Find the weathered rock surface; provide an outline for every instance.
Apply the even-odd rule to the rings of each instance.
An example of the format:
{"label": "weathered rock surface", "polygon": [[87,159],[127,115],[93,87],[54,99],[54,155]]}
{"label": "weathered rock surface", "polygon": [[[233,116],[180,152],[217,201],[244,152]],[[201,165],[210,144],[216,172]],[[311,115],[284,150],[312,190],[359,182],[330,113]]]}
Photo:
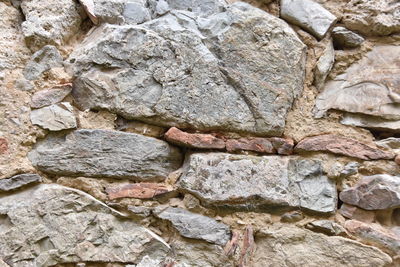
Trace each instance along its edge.
{"label": "weathered rock surface", "polygon": [[62,66],[63,60],[57,48],[51,45],[46,45],[41,49],[35,53],[34,53],[24,69],[24,77],[29,80],[34,80],[38,78],[44,72],[49,70],[54,67],[58,67]]}
{"label": "weathered rock surface", "polygon": [[272,138],[268,138],[268,139],[272,144],[277,153],[281,155],[291,155],[293,152],[294,144],[294,140],[290,138],[284,138],[274,137],[270,137]]}
{"label": "weathered rock surface", "polygon": [[328,152],[341,155],[367,160],[388,159],[393,159],[395,154],[388,152],[384,151],[380,149],[369,146],[356,140],[341,136],[332,134],[323,135],[308,137],[300,141],[295,147],[295,151],[300,152],[309,152],[313,151]]}
{"label": "weathered rock surface", "polygon": [[73,94],[78,105],[85,109],[107,109],[129,119],[135,119],[163,126],[175,126],[182,129],[191,128],[204,131],[211,130],[218,130],[278,136],[282,134],[287,112],[293,101],[302,92],[304,72],[305,48],[292,29],[283,21],[258,9],[243,3],[235,3],[228,7],[226,12],[215,14],[208,18],[195,18],[178,11],[138,26],[103,25],[91,33],[82,44],[73,53],[69,59],[76,77]]}
{"label": "weathered rock surface", "polygon": [[383,250],[392,255],[400,255],[400,235],[398,235],[394,232],[377,224],[369,224],[354,220],[350,220],[345,222],[345,227],[347,231],[359,238],[364,242],[375,245],[375,246],[379,247]]}
{"label": "weathered rock surface", "polygon": [[326,79],[333,66],[335,59],[335,53],[332,41],[330,41],[324,50],[323,53],[318,60],[314,70],[314,83],[317,89],[320,90],[323,88]]}
{"label": "weathered rock surface", "polygon": [[340,214],[347,218],[356,220],[368,223],[372,223],[375,219],[375,212],[373,211],[369,211],[361,209],[360,208],[343,203],[339,210]]}
{"label": "weathered rock surface", "polygon": [[340,193],[340,199],[344,202],[351,205],[359,207],[366,210],[379,210],[393,208],[400,208],[400,177],[383,174],[377,174],[379,175],[365,176],[353,187],[345,190]]}
{"label": "weathered rock surface", "polygon": [[2,221],[0,235],[1,240],[0,247],[0,253],[5,261],[14,267],[41,266],[53,266],[58,263],[83,262],[110,262],[137,263],[146,255],[156,258],[164,258],[170,248],[160,237],[130,220],[114,216],[118,213],[87,194],[77,190],[57,185],[40,185],[29,190],[1,198],[0,205],[0,214]]}
{"label": "weathered rock surface", "polygon": [[154,214],[161,219],[167,220],[171,222],[173,227],[177,229],[182,236],[189,238],[204,240],[208,242],[217,244],[223,246],[230,240],[230,231],[229,226],[222,223],[219,223],[215,220],[209,217],[194,213],[188,211],[180,208],[175,208],[169,207]]}
{"label": "weathered rock surface", "polygon": [[332,36],[335,47],[340,48],[355,48],[359,46],[363,43],[365,39],[361,36],[356,33],[349,30],[344,27],[339,26],[332,29]]}
{"label": "weathered rock surface", "polygon": [[252,262],[254,267],[277,266],[308,266],[312,267],[323,266],[331,266],[366,267],[386,266],[392,262],[391,258],[380,250],[371,246],[367,246],[355,241],[341,237],[329,237],[325,235],[298,228],[294,226],[287,226],[279,228],[275,226],[268,229],[262,229],[256,237],[256,248]]}
{"label": "weathered rock surface", "polygon": [[99,20],[95,13],[95,8],[94,1],[92,0],[79,0],[80,4],[82,4],[83,7],[87,15],[93,23],[94,24],[96,25],[99,24]]}
{"label": "weathered rock surface", "polygon": [[329,235],[341,235],[345,234],[345,229],[339,224],[335,222],[328,220],[316,220],[318,221],[314,221],[307,224],[306,227],[307,228],[315,232],[318,232],[323,233]]}
{"label": "weathered rock surface", "polygon": [[73,108],[71,104],[67,102],[63,102],[61,103],[52,105],[38,109],[32,110],[30,116],[32,124],[38,125],[46,129],[53,131],[58,131],[66,129],[72,129],[77,127],[77,123]]}
{"label": "weathered rock surface", "polygon": [[0,192],[5,192],[14,190],[18,189],[27,185],[32,185],[38,183],[42,181],[42,177],[36,174],[20,174],[9,178],[4,179],[0,179]]}
{"label": "weathered rock surface", "polygon": [[289,22],[299,26],[305,30],[309,32],[319,39],[322,39],[328,31],[332,25],[336,22],[337,18],[331,13],[327,10],[321,5],[313,1],[309,0],[281,0],[281,17]]}
{"label": "weathered rock surface", "polygon": [[184,146],[192,148],[207,149],[225,149],[225,141],[210,134],[187,133],[180,130],[175,127],[172,127],[166,132],[164,136],[168,142],[178,145]]}
{"label": "weathered rock surface", "polygon": [[71,0],[49,0],[45,1],[37,0],[23,0],[21,3],[21,8],[26,19],[22,24],[22,29],[26,42],[31,49],[31,50],[36,51],[48,44],[59,46],[63,45],[70,38],[79,31],[79,28],[82,21],[82,13],[81,7],[77,1]]}
{"label": "weathered rock surface", "polygon": [[106,189],[109,199],[113,200],[114,199],[129,197],[130,198],[146,199],[150,199],[158,196],[163,195],[172,191],[172,189],[163,184],[153,183],[137,183],[133,184],[129,184],[121,186],[113,186]]}
{"label": "weathered rock surface", "polygon": [[366,35],[373,35],[382,36],[400,32],[400,5],[397,1],[377,0],[373,1],[365,0],[352,0],[345,5],[344,16],[342,20],[345,24],[347,28],[360,32]]}
{"label": "weathered rock surface", "polygon": [[44,141],[38,143],[28,156],[34,166],[44,172],[59,175],[98,177],[126,178],[145,181],[156,180],[160,181],[166,178],[169,173],[179,168],[182,160],[182,156],[177,148],[171,146],[166,142],[153,138],[131,133],[126,133],[109,130],[92,130],[80,129],[63,136],[57,135],[48,136]]}
{"label": "weathered rock surface", "polygon": [[327,110],[332,109],[340,110],[352,113],[360,113],[366,115],[370,115],[389,120],[395,121],[400,119],[400,70],[397,59],[394,55],[400,54],[400,46],[392,45],[380,45],[375,47],[369,52],[359,61],[347,69],[345,73],[339,75],[333,80],[327,82],[323,92],[316,98],[316,116],[321,117]]}
{"label": "weathered rock surface", "polygon": [[316,212],[329,213],[335,211],[337,195],[334,182],[328,179],[323,173],[321,162],[292,157],[267,156],[263,157],[236,155],[221,153],[201,153],[190,155],[184,165],[183,174],[178,183],[182,190],[192,193],[201,199],[205,204],[219,206],[226,206],[253,210],[261,208],[272,209],[302,208]]}
{"label": "weathered rock surface", "polygon": [[32,96],[31,103],[31,107],[34,108],[40,108],[61,102],[72,90],[72,84],[64,84],[47,90],[42,90],[36,93]]}
{"label": "weathered rock surface", "polygon": [[391,132],[398,133],[400,132],[400,121],[398,120],[387,120],[383,119],[380,117],[349,113],[345,113],[347,114],[344,114],[343,118],[340,122],[345,125],[360,127],[378,130],[387,130]]}
{"label": "weathered rock surface", "polygon": [[228,152],[245,151],[251,151],[266,154],[271,154],[275,152],[275,150],[271,142],[266,138],[242,138],[238,139],[231,139],[227,140],[226,145],[226,149]]}

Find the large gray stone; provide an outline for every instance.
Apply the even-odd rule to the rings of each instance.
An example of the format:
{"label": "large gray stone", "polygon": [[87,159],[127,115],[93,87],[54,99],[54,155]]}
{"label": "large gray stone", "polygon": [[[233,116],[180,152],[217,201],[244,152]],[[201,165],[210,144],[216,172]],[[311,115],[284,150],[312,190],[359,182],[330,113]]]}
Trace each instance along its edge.
{"label": "large gray stone", "polygon": [[156,213],[156,216],[162,219],[170,221],[172,223],[173,227],[177,229],[182,236],[189,238],[205,240],[205,241],[223,246],[230,240],[230,231],[229,226],[222,223],[219,223],[213,219],[202,215],[193,213],[180,208],[175,208],[169,207]]}
{"label": "large gray stone", "polygon": [[78,2],[73,0],[48,0],[44,1],[40,0],[22,0],[21,7],[22,11],[26,19],[22,24],[22,29],[26,42],[31,49],[31,50],[35,51],[48,44],[54,45],[58,47],[63,45],[74,35],[79,31],[83,13]]}
{"label": "large gray stone", "polygon": [[258,232],[255,239],[256,244],[256,248],[252,258],[252,267],[270,267],[274,266],[285,267],[289,266],[294,267],[301,267],[305,266],[309,267],[328,266],[355,267],[378,267],[388,266],[392,261],[389,255],[374,247],[365,245],[347,238],[337,237],[329,237],[323,234],[316,233],[293,226],[280,226],[276,225]]}
{"label": "large gray stone", "polygon": [[124,178],[146,181],[157,181],[165,179],[169,173],[179,168],[181,163],[182,157],[178,149],[163,141],[153,138],[131,133],[127,133],[109,130],[92,130],[80,129],[72,132],[66,135],[51,135],[37,144],[28,156],[34,166],[44,172],[59,175]]}
{"label": "large gray stone", "polygon": [[53,266],[58,263],[89,262],[107,262],[138,263],[146,255],[161,259],[165,257],[169,250],[169,246],[159,237],[147,229],[138,225],[129,219],[123,218],[121,214],[89,195],[81,191],[57,185],[44,184],[25,191],[0,198],[0,254],[5,261],[12,266],[19,267]]}
{"label": "large gray stone", "polygon": [[226,12],[213,14],[209,17],[196,19],[196,15],[188,11],[176,11],[138,26],[103,25],[91,33],[82,44],[70,56],[69,61],[76,77],[73,94],[78,105],[84,109],[107,109],[129,119],[135,119],[163,126],[175,126],[182,129],[193,128],[200,130],[217,130],[243,132],[275,136],[283,133],[286,115],[296,97],[301,93],[303,85],[305,57],[305,47],[290,27],[283,21],[258,9],[243,3],[237,3],[228,7]]}
{"label": "large gray stone", "polygon": [[179,181],[179,186],[182,190],[192,193],[208,205],[219,206],[226,206],[250,210],[263,209],[276,209],[299,208],[322,213],[330,213],[336,210],[337,195],[334,181],[329,180],[323,173],[320,161],[309,160],[296,157],[267,156],[263,157],[236,155],[221,153],[203,153],[190,155],[184,165],[184,172]]}
{"label": "large gray stone", "polygon": [[20,174],[9,178],[4,179],[0,179],[0,192],[5,192],[14,190],[19,189],[25,186],[30,185],[41,182],[42,181],[42,177],[37,174]]}
{"label": "large gray stone", "polygon": [[44,72],[49,70],[54,67],[61,67],[63,60],[57,48],[51,45],[46,45],[41,49],[35,53],[34,53],[24,69],[23,73],[25,78],[29,80],[35,80]]}
{"label": "large gray stone", "polygon": [[341,124],[353,126],[357,127],[361,127],[371,129],[378,130],[382,130],[390,132],[399,133],[400,131],[400,120],[387,120],[380,117],[375,116],[365,115],[354,113],[345,113],[340,122]]}
{"label": "large gray stone", "polygon": [[332,109],[340,110],[348,112],[374,116],[389,120],[395,121],[400,119],[400,71],[397,58],[392,55],[400,54],[400,46],[396,45],[381,45],[375,47],[369,52],[359,61],[347,69],[345,73],[337,76],[334,80],[327,82],[323,92],[316,98],[316,116],[319,117],[323,116],[327,110]]}
{"label": "large gray stone", "polygon": [[77,123],[76,118],[73,112],[73,108],[71,104],[67,102],[63,102],[61,103],[52,105],[38,109],[32,110],[30,116],[32,124],[38,125],[46,129],[53,131],[58,131],[66,129],[72,129],[77,127]]}
{"label": "large gray stone", "polygon": [[281,12],[280,14],[283,19],[300,27],[309,32],[319,39],[322,39],[326,34],[332,25],[336,22],[337,18],[331,13],[327,10],[321,5],[313,1],[309,0],[281,0]]}

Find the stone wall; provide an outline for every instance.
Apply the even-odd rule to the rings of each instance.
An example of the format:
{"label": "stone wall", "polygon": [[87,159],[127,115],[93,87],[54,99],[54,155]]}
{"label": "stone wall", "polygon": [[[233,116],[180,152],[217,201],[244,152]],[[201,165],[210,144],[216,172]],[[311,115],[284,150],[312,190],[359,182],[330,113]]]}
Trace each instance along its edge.
{"label": "stone wall", "polygon": [[393,0],[251,0],[245,2],[218,0],[0,0],[0,266],[31,267],[41,266],[160,267],[372,266],[400,266],[400,2]]}

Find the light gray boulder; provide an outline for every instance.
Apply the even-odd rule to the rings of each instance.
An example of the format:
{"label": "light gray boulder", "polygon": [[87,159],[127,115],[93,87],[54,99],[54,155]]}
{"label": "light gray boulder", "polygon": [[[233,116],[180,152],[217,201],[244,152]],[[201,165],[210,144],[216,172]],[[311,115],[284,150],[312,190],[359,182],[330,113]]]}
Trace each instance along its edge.
{"label": "light gray boulder", "polygon": [[132,221],[84,192],[54,184],[42,184],[31,189],[0,198],[0,218],[1,222],[0,231],[0,254],[6,262],[15,267],[53,266],[59,263],[103,262],[139,263],[146,254],[155,259],[163,259],[169,251],[169,245],[154,233]]}
{"label": "light gray boulder", "polygon": [[2,192],[6,192],[14,190],[19,189],[25,186],[34,184],[39,183],[42,181],[42,177],[37,174],[32,174],[26,173],[28,174],[20,174],[4,179],[0,179],[0,193]]}
{"label": "light gray boulder", "polygon": [[91,33],[81,45],[70,56],[71,69],[76,77],[73,94],[78,105],[84,109],[106,109],[125,117],[163,126],[175,126],[181,128],[194,128],[200,130],[220,130],[250,133],[260,135],[282,135],[287,113],[296,97],[301,93],[303,85],[305,60],[305,46],[298,38],[293,30],[283,21],[265,12],[244,3],[237,3],[228,7],[226,12],[217,13],[206,19],[196,19],[196,14],[186,11],[176,11],[138,26],[103,25]]}
{"label": "light gray boulder", "polygon": [[71,84],[66,84],[51,89],[47,89],[39,91],[34,94],[31,99],[31,107],[34,108],[40,108],[61,102],[72,90],[72,88]]}
{"label": "light gray boulder", "polygon": [[68,129],[72,129],[77,127],[77,123],[76,118],[74,114],[73,108],[71,104],[67,102],[63,102],[61,103],[52,105],[38,109],[32,110],[30,116],[32,124],[41,126],[43,128],[47,129],[51,131],[58,131]]}
{"label": "light gray boulder", "polygon": [[23,71],[24,77],[29,80],[35,80],[43,73],[55,67],[62,67],[63,60],[59,52],[55,46],[51,45],[46,45],[41,49],[33,54],[31,58],[28,62]]}
{"label": "light gray boulder", "polygon": [[157,181],[164,180],[170,172],[174,171],[181,166],[182,156],[178,149],[161,140],[132,133],[127,133],[109,130],[92,130],[80,129],[64,135],[56,134],[48,136],[42,141],[37,144],[28,156],[34,166],[41,171],[52,174],[61,175],[96,177],[129,178],[127,179],[146,181]]}
{"label": "light gray boulder", "polygon": [[337,196],[335,183],[324,175],[320,161],[303,159],[298,157],[265,156],[261,157],[229,154],[223,153],[196,153],[189,156],[184,165],[183,173],[178,184],[181,189],[198,197],[205,205],[236,208],[250,210],[284,210],[292,208],[300,208],[319,213],[333,213],[336,209]]}
{"label": "light gray boulder", "polygon": [[334,27],[332,31],[332,36],[334,43],[335,47],[342,48],[354,48],[358,47],[363,43],[365,39],[362,36],[343,27]]}

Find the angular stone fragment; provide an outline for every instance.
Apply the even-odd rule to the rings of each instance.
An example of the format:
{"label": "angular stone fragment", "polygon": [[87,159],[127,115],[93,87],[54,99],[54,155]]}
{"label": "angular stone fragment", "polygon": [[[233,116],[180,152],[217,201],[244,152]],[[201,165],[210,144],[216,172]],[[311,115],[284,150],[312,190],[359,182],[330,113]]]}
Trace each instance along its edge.
{"label": "angular stone fragment", "polygon": [[46,129],[53,131],[58,131],[66,129],[72,129],[77,127],[77,123],[76,118],[73,111],[73,108],[70,103],[66,102],[62,102],[62,103],[50,105],[50,106],[37,109],[31,111],[30,117],[32,124],[38,125]]}
{"label": "angular stone fragment", "polygon": [[344,17],[341,19],[348,29],[354,30],[362,33],[366,35],[381,36],[389,35],[395,33],[400,32],[400,4],[398,1],[378,0],[371,1],[369,0],[352,0],[345,5],[344,13]]}
{"label": "angular stone fragment", "polygon": [[18,189],[27,185],[31,185],[34,184],[39,183],[42,181],[42,177],[36,174],[20,174],[9,178],[4,179],[0,179],[0,192],[5,192]]}
{"label": "angular stone fragment", "polygon": [[380,248],[385,251],[389,254],[398,256],[400,252],[400,235],[397,235],[395,232],[391,231],[387,228],[385,228],[378,224],[369,224],[354,220],[350,220],[345,222],[345,226],[346,230],[360,239],[365,242],[371,244]]}
{"label": "angular stone fragment", "polygon": [[177,148],[171,146],[166,142],[153,138],[131,133],[127,133],[109,130],[92,130],[81,129],[72,132],[64,136],[56,135],[49,136],[44,140],[38,143],[28,156],[34,166],[44,172],[59,175],[98,177],[126,178],[135,180],[150,181],[159,181],[164,180],[169,173],[179,168],[182,160],[182,156]]}
{"label": "angular stone fragment", "polygon": [[400,121],[398,120],[386,120],[380,117],[371,116],[358,114],[354,113],[346,113],[340,122],[345,125],[347,125],[372,129],[379,130],[385,130],[396,133],[400,133]]}
{"label": "angular stone fragment", "polygon": [[[127,118],[169,127],[173,126],[183,129],[189,128],[204,131],[214,130],[252,133],[259,135],[279,136],[283,132],[286,115],[294,100],[302,91],[304,75],[305,47],[290,27],[282,20],[244,3],[236,3],[229,6],[225,12],[215,14],[209,18],[198,18],[190,12],[177,11],[137,26],[103,25],[92,32],[81,45],[71,54],[69,61],[76,77],[73,94],[78,105],[84,109],[107,109]],[[194,5],[203,5],[202,1],[193,1]],[[259,36],[258,42],[253,36]],[[261,50],[259,42],[263,43]]]}
{"label": "angular stone fragment", "polygon": [[46,45],[41,49],[35,53],[34,53],[24,69],[23,73],[25,78],[29,80],[36,80],[42,73],[51,69],[51,68],[63,66],[62,65],[63,60],[57,48],[51,45]]}
{"label": "angular stone fragment", "polygon": [[163,184],[151,183],[138,183],[134,184],[129,184],[121,186],[113,186],[106,189],[106,191],[110,200],[121,198],[127,198],[150,199],[158,196],[163,195],[172,191],[172,189]]}
{"label": "angular stone fragment", "polygon": [[275,150],[271,142],[266,138],[241,138],[239,139],[230,139],[226,141],[226,149],[228,152],[245,151],[251,151],[266,154],[271,154],[275,152]]}
{"label": "angular stone fragment", "polygon": [[380,149],[369,146],[356,140],[345,137],[339,135],[329,134],[323,135],[308,137],[300,141],[295,147],[295,151],[300,152],[310,152],[314,151],[325,152],[330,152],[336,154],[357,158],[365,160],[389,159],[393,159],[394,157],[393,153],[387,152]]}
{"label": "angular stone fragment", "polygon": [[308,0],[281,0],[281,17],[287,21],[301,27],[305,30],[309,32],[319,39],[322,39],[333,24],[336,22],[337,18],[322,6],[314,1]]}
{"label": "angular stone fragment", "polygon": [[178,145],[184,146],[192,148],[207,149],[225,149],[225,144],[224,140],[218,138],[210,134],[187,133],[180,130],[175,127],[172,127],[166,132],[164,136],[168,142]]}
{"label": "angular stone fragment", "polygon": [[318,232],[323,233],[329,235],[341,235],[345,234],[345,229],[340,225],[339,224],[329,220],[318,220],[309,223],[305,226],[309,229],[315,232]]}
{"label": "angular stone fragment", "polygon": [[359,46],[363,43],[365,39],[361,36],[343,27],[338,26],[338,27],[333,28],[332,32],[332,36],[335,47],[340,48],[354,48]]}
{"label": "angular stone fragment", "polygon": [[91,21],[96,25],[99,24],[99,20],[96,15],[95,12],[95,6],[93,0],[79,0]]}
{"label": "angular stone fragment", "polygon": [[4,154],[7,153],[8,149],[8,143],[7,139],[3,138],[0,138],[0,154]]}
{"label": "angular stone fragment", "polygon": [[176,228],[182,236],[189,238],[205,240],[205,241],[223,246],[230,240],[230,231],[229,226],[218,222],[211,218],[198,214],[190,212],[180,208],[175,208],[169,207],[159,212],[156,212],[155,215],[160,218],[171,222],[174,228]]}
{"label": "angular stone fragment", "polygon": [[72,90],[72,84],[63,84],[48,90],[42,90],[38,92],[37,92],[32,96],[31,103],[31,107],[34,108],[40,108],[61,102]]}
{"label": "angular stone fragment", "polygon": [[47,267],[62,263],[87,262],[107,262],[138,263],[145,254],[153,258],[163,259],[169,251],[169,246],[159,237],[147,229],[138,225],[129,219],[122,218],[120,213],[114,210],[87,194],[81,191],[53,184],[45,184],[0,199],[0,217],[2,221],[0,235],[0,253],[5,261],[15,267],[38,266]]}
{"label": "angular stone fragment", "polygon": [[22,24],[22,30],[25,37],[25,41],[32,50],[36,51],[48,44],[59,46],[63,45],[66,42],[79,31],[79,28],[82,21],[80,6],[78,2],[73,0],[48,0],[44,1],[38,0],[22,0],[21,7],[22,11],[26,19]]}
{"label": "angular stone fragment", "polygon": [[294,144],[294,140],[289,138],[284,138],[274,137],[270,137],[272,138],[268,138],[268,139],[272,144],[277,153],[281,155],[291,155],[293,152]]}
{"label": "angular stone fragment", "polygon": [[375,219],[375,212],[373,211],[369,211],[361,209],[360,208],[343,203],[339,210],[340,214],[347,218],[356,220],[368,223],[372,223]]}
{"label": "angular stone fragment", "polygon": [[150,13],[146,6],[146,0],[135,0],[131,1],[127,1],[124,8],[123,15],[125,23],[130,24],[140,24],[147,21],[151,19]]}
{"label": "angular stone fragment", "polygon": [[333,45],[334,44],[330,41],[327,46],[318,60],[314,70],[314,83],[317,89],[320,90],[323,88],[326,79],[329,73],[333,66],[335,59],[335,53]]}
{"label": "angular stone fragment", "polygon": [[400,208],[400,176],[393,176],[385,174],[377,174],[379,175],[365,176],[353,187],[343,190],[340,194],[340,199],[344,202],[351,205],[359,207],[366,210],[380,210],[392,208]]}
{"label": "angular stone fragment", "polygon": [[256,248],[252,260],[252,266],[256,267],[275,266],[292,266],[296,267],[305,266],[329,266],[368,267],[381,267],[389,265],[393,261],[390,257],[377,248],[365,245],[350,239],[335,236],[331,237],[299,228],[295,226],[273,226],[267,229],[262,229],[256,236]]}
{"label": "angular stone fragment", "polygon": [[190,155],[184,165],[184,171],[179,181],[180,188],[200,198],[205,205],[220,206],[227,206],[246,210],[302,208],[316,212],[327,213],[334,212],[336,208],[336,194],[335,183],[327,178],[322,171],[321,162],[294,157],[267,156],[263,157],[236,155],[221,153],[199,153]]}
{"label": "angular stone fragment", "polygon": [[357,114],[370,115],[387,120],[395,121],[400,119],[400,69],[398,66],[398,59],[392,55],[400,54],[400,46],[396,45],[380,45],[375,47],[369,52],[359,61],[347,69],[344,73],[337,76],[332,80],[327,82],[322,93],[317,97],[315,109],[316,113],[316,117],[322,117],[329,109],[334,109]]}

